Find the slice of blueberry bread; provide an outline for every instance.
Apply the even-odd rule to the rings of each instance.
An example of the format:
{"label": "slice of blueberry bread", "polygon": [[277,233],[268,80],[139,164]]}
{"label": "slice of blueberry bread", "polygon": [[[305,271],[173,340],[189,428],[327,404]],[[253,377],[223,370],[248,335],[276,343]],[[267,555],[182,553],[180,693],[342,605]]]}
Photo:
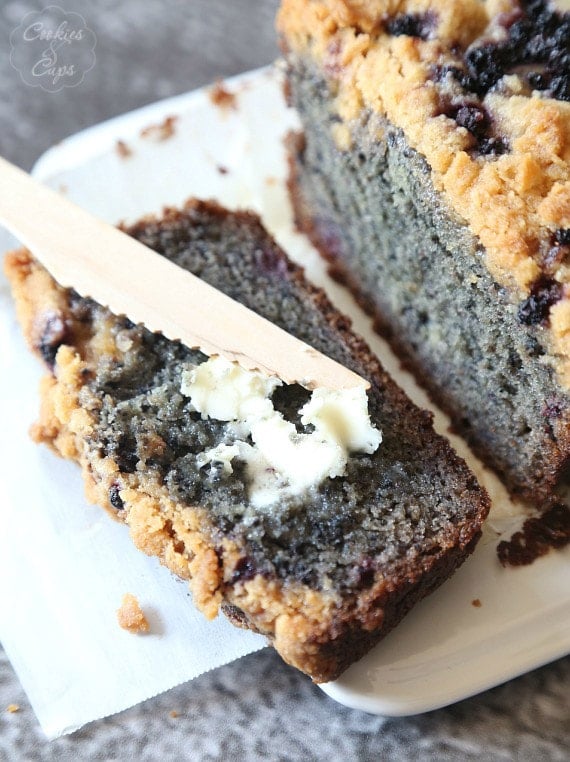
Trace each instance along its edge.
{"label": "slice of blueberry bread", "polygon": [[412,0],[397,3],[386,0],[283,0],[278,23],[288,68],[287,90],[302,119],[304,135],[291,140],[291,190],[298,224],[330,261],[332,272],[351,287],[363,305],[376,316],[377,325],[481,458],[498,472],[512,492],[534,501],[549,500],[567,473],[570,451],[570,15],[545,0]]}
{"label": "slice of blueberry bread", "polygon": [[[473,550],[488,509],[488,498],[464,463],[432,429],[430,415],[416,408],[383,370],[362,340],[351,332],[349,321],[333,308],[322,291],[308,284],[300,268],[290,262],[251,213],[230,213],[213,203],[191,201],[181,211],[167,210],[162,218],[145,218],[127,230],[130,235],[370,380],[369,414],[381,445],[351,453],[344,465],[313,483],[300,479],[307,464],[297,460],[284,486],[277,490],[255,487],[258,474],[251,470],[252,433],[226,412],[204,414],[197,391],[202,371],[213,360],[117,316],[92,301],[60,288],[26,250],[9,255],[6,264],[26,340],[49,368],[41,389],[42,407],[33,435],[64,457],[76,459],[82,467],[88,496],[129,526],[133,542],[146,553],[158,556],[176,575],[189,580],[196,605],[210,618],[222,608],[233,622],[264,634],[286,660],[318,681],[331,680],[374,645],[406,614],[413,604],[441,584]],[[309,393],[301,386],[271,384],[269,401],[279,420],[293,432],[289,441],[305,441],[313,435],[316,419],[307,413]],[[232,387],[214,386],[219,412],[233,394]],[[272,468],[263,470],[263,479],[273,478]]]}

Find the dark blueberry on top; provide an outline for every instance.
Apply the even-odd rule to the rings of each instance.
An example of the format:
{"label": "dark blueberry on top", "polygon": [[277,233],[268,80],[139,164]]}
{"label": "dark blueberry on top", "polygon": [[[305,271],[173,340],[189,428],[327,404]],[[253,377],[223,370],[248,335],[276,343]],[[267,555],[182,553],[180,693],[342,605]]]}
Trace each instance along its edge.
{"label": "dark blueberry on top", "polygon": [[485,109],[476,102],[466,100],[458,103],[448,103],[443,106],[441,113],[455,121],[457,125],[466,129],[474,136],[477,142],[476,152],[482,155],[496,155],[505,153],[508,149],[508,145],[505,139],[492,135],[492,121]]}
{"label": "dark blueberry on top", "polygon": [[570,245],[570,229],[559,229],[555,231],[555,238],[557,243],[561,245]]}
{"label": "dark blueberry on top", "polygon": [[470,92],[475,93],[476,89],[476,84],[470,75],[462,68],[449,64],[440,65],[436,64],[431,67],[431,75],[433,80],[439,83],[444,82],[449,76],[458,83],[465,92]]}
{"label": "dark blueberry on top", "polygon": [[533,89],[538,90],[545,90],[548,85],[548,78],[544,74],[537,72],[530,72],[527,76],[527,80],[529,84]]}
{"label": "dark blueberry on top", "polygon": [[530,296],[520,304],[518,311],[518,318],[520,322],[526,325],[537,325],[544,324],[548,319],[550,308],[562,297],[562,288],[561,284],[550,278],[540,278],[532,287]]}
{"label": "dark blueberry on top", "polygon": [[235,583],[239,581],[245,582],[253,578],[257,574],[257,569],[252,558],[244,557],[240,558],[235,567],[232,575],[231,582]]}
{"label": "dark blueberry on top", "polygon": [[465,61],[470,77],[469,82],[474,92],[481,96],[491,89],[505,73],[506,69],[506,58],[505,51],[500,46],[490,43],[488,43],[482,46],[470,49],[465,56]]}
{"label": "dark blueberry on top", "polygon": [[482,156],[501,156],[509,151],[510,147],[508,142],[505,138],[487,137],[479,141],[479,154]]}
{"label": "dark blueberry on top", "polygon": [[483,108],[475,104],[463,103],[457,107],[454,115],[450,114],[455,120],[458,125],[466,129],[477,138],[484,138],[490,125],[490,120]]}
{"label": "dark blueberry on top", "polygon": [[549,95],[554,98],[559,100],[570,101],[570,77],[569,74],[552,78],[549,88]]}
{"label": "dark blueberry on top", "polygon": [[486,42],[468,49],[463,59],[469,77],[460,76],[456,79],[467,92],[473,92],[482,97],[495,85],[504,74],[520,72],[532,89],[544,91],[547,96],[562,100],[570,101],[570,14],[557,11],[550,3],[541,0],[537,2],[521,2],[521,11],[505,25],[506,37],[498,42]]}
{"label": "dark blueberry on top", "polygon": [[388,33],[394,36],[400,36],[404,35],[419,38],[423,40],[428,39],[436,24],[436,19],[433,13],[427,13],[425,14],[405,14],[397,16],[387,22],[386,27]]}
{"label": "dark blueberry on top", "polygon": [[479,143],[479,155],[503,155],[509,151],[509,144],[506,139],[499,137],[490,137],[482,139]]}

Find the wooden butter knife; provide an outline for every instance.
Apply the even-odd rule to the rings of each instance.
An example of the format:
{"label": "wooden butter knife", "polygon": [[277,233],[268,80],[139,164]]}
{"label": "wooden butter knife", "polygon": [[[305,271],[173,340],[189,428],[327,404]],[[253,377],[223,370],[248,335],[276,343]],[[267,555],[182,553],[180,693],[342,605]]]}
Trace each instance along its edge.
{"label": "wooden butter knife", "polygon": [[0,157],[0,222],[27,247],[62,287],[73,287],[81,296],[90,297],[117,315],[125,315],[132,321],[211,356],[220,355],[250,370],[256,369],[289,383],[299,383],[310,390],[319,387],[337,390],[370,385],[365,379],[327,357],[116,228],[98,219],[52,190],[38,183],[27,174]]}

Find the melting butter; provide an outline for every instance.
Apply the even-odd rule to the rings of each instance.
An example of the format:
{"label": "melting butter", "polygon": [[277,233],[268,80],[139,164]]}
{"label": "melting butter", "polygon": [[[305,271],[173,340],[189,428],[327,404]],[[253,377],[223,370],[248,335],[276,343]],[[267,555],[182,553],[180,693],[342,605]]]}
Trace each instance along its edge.
{"label": "melting butter", "polygon": [[310,433],[301,433],[274,408],[271,396],[282,381],[255,371],[249,371],[221,357],[214,357],[183,373],[181,391],[203,417],[230,422],[236,440],[231,444],[221,444],[199,455],[199,466],[220,461],[225,473],[233,473],[232,461],[237,457],[245,462],[249,485],[249,499],[258,507],[268,506],[287,496],[298,495],[321,484],[325,479],[344,475],[349,455],[356,452],[372,454],[382,442],[381,432],[370,423],[366,391],[361,387],[339,391],[320,389],[313,391],[310,399],[299,411],[302,425],[314,427]]}

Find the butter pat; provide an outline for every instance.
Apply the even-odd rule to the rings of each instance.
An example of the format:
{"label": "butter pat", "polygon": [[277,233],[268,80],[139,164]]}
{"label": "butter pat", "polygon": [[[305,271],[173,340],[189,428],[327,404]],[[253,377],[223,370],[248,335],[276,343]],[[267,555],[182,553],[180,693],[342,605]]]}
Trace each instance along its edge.
{"label": "butter pat", "polygon": [[258,372],[247,371],[221,357],[213,357],[183,375],[181,389],[182,393],[191,398],[194,408],[205,417],[222,421],[241,420],[245,421],[251,418],[265,418],[273,412],[273,406],[269,398],[277,386],[281,385],[281,380],[266,376]]}
{"label": "butter pat", "polygon": [[249,484],[249,499],[258,507],[268,506],[288,496],[298,495],[318,486],[326,479],[344,475],[349,455],[354,452],[373,453],[382,442],[381,432],[370,423],[366,391],[361,387],[339,391],[320,389],[313,391],[310,399],[299,412],[303,426],[313,425],[311,433],[299,433],[293,423],[286,420],[273,406],[271,395],[283,382],[256,371],[249,371],[220,357],[214,357],[182,374],[181,392],[190,398],[193,407],[204,417],[232,423],[230,428],[235,438],[232,444],[222,444],[198,455],[198,465],[220,462],[225,473],[232,474],[232,459],[239,458],[245,462]]}
{"label": "butter pat", "polygon": [[331,391],[324,389],[317,389],[313,392],[310,400],[301,410],[301,422],[305,425],[312,424],[327,440],[338,442],[341,447],[349,452],[362,452],[372,454],[378,447],[382,438],[380,432],[371,425],[368,413],[368,403],[366,393],[362,387],[339,391]]}

